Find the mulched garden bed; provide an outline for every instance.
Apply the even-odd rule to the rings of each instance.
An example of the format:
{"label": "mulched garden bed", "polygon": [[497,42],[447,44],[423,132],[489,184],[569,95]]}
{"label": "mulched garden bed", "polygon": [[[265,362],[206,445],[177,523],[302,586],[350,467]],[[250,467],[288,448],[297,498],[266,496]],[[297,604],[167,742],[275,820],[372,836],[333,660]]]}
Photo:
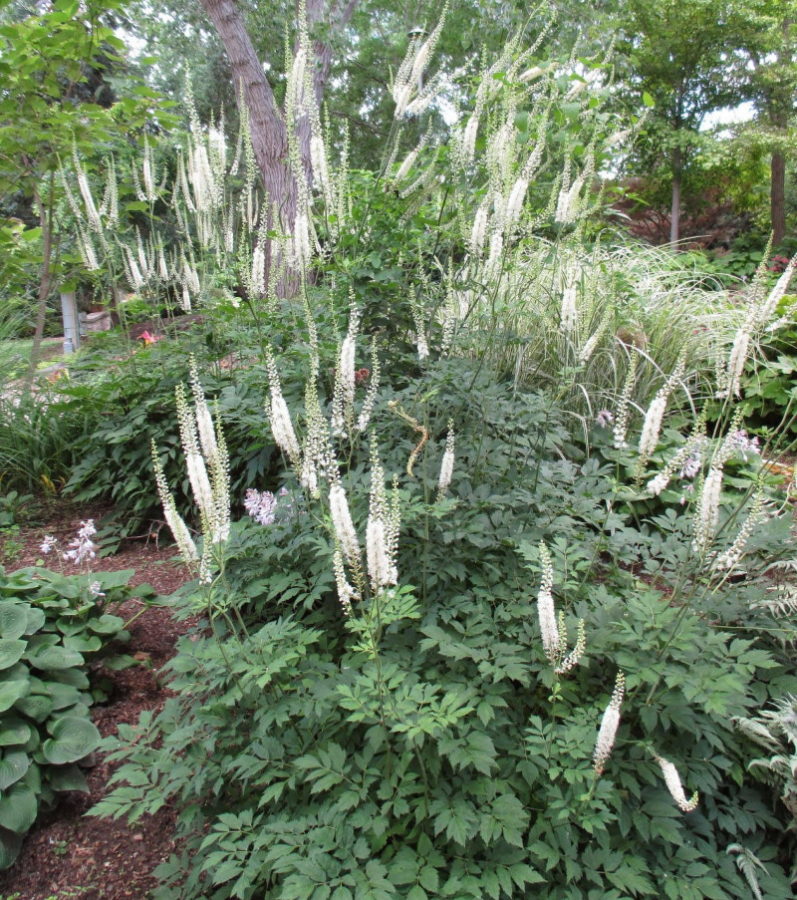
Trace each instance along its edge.
{"label": "mulched garden bed", "polygon": [[[168,806],[153,816],[142,817],[132,828],[122,822],[83,816],[86,811],[104,796],[112,766],[100,757],[96,765],[86,772],[91,793],[68,793],[55,809],[41,817],[27,837],[15,865],[0,875],[0,900],[122,900],[129,897],[144,900],[157,883],[150,873],[174,850],[173,834],[174,812]],[[140,664],[110,675],[113,687],[108,702],[93,707],[93,718],[103,736],[116,733],[119,723],[135,723],[141,711],[160,707],[167,695],[156,673],[172,655],[179,636],[190,626],[187,622],[175,623],[167,609],[153,607],[140,614],[130,628],[131,640],[127,650]],[[175,549],[130,543],[113,556],[92,561],[92,571],[136,569],[130,584],[150,584],[159,594],[170,594],[190,578],[184,567],[174,561]],[[65,512],[42,527],[24,528],[13,539],[22,545],[7,570],[33,565],[42,557],[39,547],[45,534],[54,534],[67,544],[89,513],[80,514]],[[129,619],[142,609],[135,599],[109,611]],[[76,569],[63,565],[66,573]]]}

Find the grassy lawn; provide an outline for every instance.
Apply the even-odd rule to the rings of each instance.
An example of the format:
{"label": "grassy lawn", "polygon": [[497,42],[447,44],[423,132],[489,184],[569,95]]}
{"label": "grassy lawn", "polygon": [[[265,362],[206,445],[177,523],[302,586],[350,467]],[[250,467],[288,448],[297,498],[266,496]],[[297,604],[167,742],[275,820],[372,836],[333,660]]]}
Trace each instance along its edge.
{"label": "grassy lawn", "polygon": [[[9,379],[17,378],[25,372],[29,363],[33,342],[32,338],[24,339],[0,340],[0,371]],[[45,338],[42,343],[41,358],[39,364],[39,368],[52,364],[53,360],[61,356],[62,338]]]}

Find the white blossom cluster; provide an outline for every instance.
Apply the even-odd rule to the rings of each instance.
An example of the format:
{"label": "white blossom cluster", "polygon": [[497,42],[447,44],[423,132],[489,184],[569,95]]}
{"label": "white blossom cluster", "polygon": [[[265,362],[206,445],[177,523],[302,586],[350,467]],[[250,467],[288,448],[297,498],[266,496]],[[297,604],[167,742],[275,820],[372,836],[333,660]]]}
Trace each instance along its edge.
{"label": "white blossom cluster", "polygon": [[541,542],[539,546],[541,569],[541,583],[538,593],[537,601],[538,617],[543,647],[546,656],[558,675],[565,674],[578,663],[586,649],[586,637],[583,619],[579,621],[576,643],[571,651],[567,652],[568,641],[564,615],[560,612],[558,622],[552,593],[554,573],[551,555],[545,544]]}
{"label": "white blossom cluster", "polygon": [[630,400],[635,382],[638,359],[636,352],[632,352],[630,357],[626,375],[620,397],[618,401],[614,416],[614,449],[623,449],[627,447],[626,435],[628,427],[630,408]]}
{"label": "white blossom cluster", "polygon": [[455,459],[455,435],[453,425],[453,420],[449,420],[444,453],[442,458],[438,482],[438,488],[437,497],[438,501],[444,497],[450,485],[453,474]]}
{"label": "white blossom cluster", "polygon": [[759,300],[758,284],[754,285],[750,296],[750,300],[744,320],[736,332],[724,371],[724,384],[717,394],[720,398],[739,396],[741,389],[741,378],[753,341],[767,325],[775,312],[778,304],[785,295],[797,264],[797,254],[789,263],[770,292],[763,300]]}
{"label": "white blossom cluster", "polygon": [[96,532],[93,519],[89,519],[81,522],[81,526],[78,531],[76,537],[69,545],[69,549],[63,553],[63,558],[74,563],[79,565],[89,560],[96,558],[96,554],[97,546],[92,539]]}
{"label": "white blossom cluster", "polygon": [[439,90],[440,79],[436,77],[430,79],[424,87],[423,76],[439,39],[447,13],[447,5],[445,5],[438,22],[431,34],[423,40],[421,35],[412,39],[391,87],[391,93],[395,104],[394,117],[398,120],[419,115],[429,106]]}
{"label": "white blossom cluster", "polygon": [[625,678],[623,672],[618,672],[611,699],[603,714],[596,741],[593,754],[593,767],[596,774],[601,775],[610,756],[614,746],[620,722],[620,712],[625,690]]}
{"label": "white blossom cluster", "polygon": [[153,440],[152,450],[156,481],[166,520],[185,562],[200,562],[200,580],[210,581],[214,556],[219,545],[223,545],[229,538],[230,524],[229,463],[226,444],[220,428],[215,429],[199,379],[196,364],[192,357],[190,365],[190,379],[194,402],[193,407],[189,403],[184,385],[178,385],[175,391],[178,422],[188,477],[194,499],[199,511],[203,540],[203,552],[200,560],[189,530],[177,511],[175,502],[165,478],[156,445]]}
{"label": "white blossom cluster", "polygon": [[356,342],[359,330],[360,314],[356,307],[352,304],[349,319],[347,333],[340,345],[336,370],[332,404],[331,426],[333,434],[340,436],[344,434],[348,423],[352,423],[354,415],[353,411],[356,386]]}
{"label": "white blossom cluster", "polygon": [[698,792],[694,792],[691,798],[687,798],[684,791],[678,771],[674,764],[662,757],[656,756],[655,758],[661,770],[666,786],[677,806],[682,812],[687,813],[694,811],[697,807],[699,802],[699,796]]}

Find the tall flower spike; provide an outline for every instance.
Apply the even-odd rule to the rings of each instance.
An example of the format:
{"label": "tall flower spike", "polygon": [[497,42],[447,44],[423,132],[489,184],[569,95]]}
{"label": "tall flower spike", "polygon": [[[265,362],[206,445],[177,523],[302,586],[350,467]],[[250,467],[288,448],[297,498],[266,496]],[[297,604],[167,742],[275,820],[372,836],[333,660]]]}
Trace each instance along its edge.
{"label": "tall flower spike", "polygon": [[575,667],[585,652],[586,646],[586,637],[585,624],[583,619],[579,619],[577,629],[577,640],[572,650],[565,656],[561,656],[566,648],[567,642],[564,613],[560,611],[559,616],[559,626],[561,638],[560,653],[560,657],[561,661],[555,666],[555,673],[558,675],[564,675]]}
{"label": "tall flower spike", "polygon": [[[676,471],[681,468],[681,475],[693,478],[700,470],[702,463],[703,447],[706,441],[705,432],[705,421],[701,418],[696,424],[686,442],[674,455],[661,472],[648,481],[646,487],[654,496],[658,496],[665,490]],[[688,465],[689,471],[684,471]]]}
{"label": "tall flower spike", "polygon": [[343,555],[340,549],[336,549],[333,555],[333,569],[335,576],[339,600],[345,615],[347,616],[351,615],[352,609],[352,601],[359,598],[355,589],[348,581],[346,575]]}
{"label": "tall flower spike", "polygon": [[369,515],[366,532],[366,552],[367,566],[372,592],[377,595],[384,587],[395,583],[396,568],[395,561],[391,556],[389,528],[389,514],[386,493],[384,485],[384,472],[378,454],[378,448],[375,439],[372,435],[371,448],[371,482]]}
{"label": "tall flower spike", "polygon": [[293,465],[299,465],[301,457],[300,447],[295,433],[287,404],[282,394],[279,377],[273,357],[269,353],[267,359],[267,370],[270,388],[270,405],[268,411],[271,428],[276,444],[286,454]]}
{"label": "tall flower spike", "polygon": [[664,758],[659,756],[654,756],[660,768],[666,785],[672,797],[676,804],[682,812],[687,813],[694,811],[697,807],[699,802],[699,795],[697,791],[688,799],[685,794],[678,771],[674,764]]}
{"label": "tall flower spike", "polygon": [[444,497],[450,485],[453,473],[455,458],[455,435],[453,427],[453,420],[449,419],[445,448],[442,460],[438,482],[438,488],[437,497],[438,501]]}
{"label": "tall flower spike", "polygon": [[564,288],[561,304],[560,321],[562,330],[566,332],[572,332],[576,328],[578,321],[577,298],[577,288],[575,284],[570,284]]}
{"label": "tall flower spike", "polygon": [[593,754],[593,767],[596,774],[601,775],[613,749],[620,721],[620,711],[625,689],[625,678],[623,672],[618,672],[611,700],[604,712],[599,729]]}
{"label": "tall flower spike", "polygon": [[341,484],[337,481],[331,484],[329,494],[330,512],[336,537],[349,565],[359,565],[360,559],[360,548],[356,532],[350,512],[345,491]]}
{"label": "tall flower spike", "polygon": [[695,550],[701,554],[707,551],[712,542],[718,526],[723,471],[722,466],[715,463],[711,467],[705,479],[695,515],[693,545]]}
{"label": "tall flower spike", "polygon": [[181,437],[181,442],[185,456],[187,472],[196,504],[199,508],[204,530],[209,530],[215,517],[213,494],[205,462],[199,450],[195,420],[188,404],[183,385],[178,383],[175,390],[179,428]]}
{"label": "tall flower spike", "polygon": [[[213,543],[223,543],[229,539],[231,519],[230,512],[230,498],[229,459],[226,442],[219,424],[214,434],[216,445],[216,451],[210,462],[214,507],[214,515],[211,538]],[[216,409],[216,419],[219,420],[218,403]]]}
{"label": "tall flower spike", "polygon": [[638,357],[632,349],[628,369],[621,394],[615,411],[614,428],[614,449],[623,449],[627,447],[626,437],[628,425],[630,400],[635,382]]}
{"label": "tall flower spike", "polygon": [[331,422],[333,433],[340,435],[345,433],[345,422],[351,422],[356,384],[356,340],[359,327],[360,315],[352,300],[347,333],[340,346],[335,376],[335,384],[333,393],[332,414]]}
{"label": "tall flower spike", "polygon": [[368,377],[368,387],[360,411],[357,421],[356,427],[359,432],[364,432],[367,428],[371,418],[377,397],[380,381],[380,366],[376,343],[376,339],[374,338],[371,345],[371,368]]}
{"label": "tall flower spike", "polygon": [[202,451],[207,462],[212,465],[213,461],[217,455],[218,450],[214,426],[208,405],[199,379],[198,370],[195,358],[191,354],[189,362],[190,382],[195,405],[195,413],[199,439]]}
{"label": "tall flower spike", "polygon": [[416,343],[418,356],[419,360],[425,360],[429,355],[429,349],[425,331],[425,326],[422,305],[417,299],[414,287],[410,287],[410,303],[416,334]]}
{"label": "tall flower spike", "polygon": [[187,526],[177,511],[175,501],[167,484],[154,439],[151,446],[153,465],[159,497],[161,501],[165,519],[184,561],[188,563],[198,562],[199,558],[196,547]]}
{"label": "tall flower spike", "polygon": [[545,544],[541,542],[539,546],[539,552],[541,567],[541,582],[537,599],[538,615],[544,652],[549,661],[553,663],[557,660],[560,654],[561,640],[556,618],[552,589],[554,572],[551,556]]}
{"label": "tall flower spike", "polygon": [[746,545],[755,527],[765,519],[765,513],[763,507],[764,497],[762,491],[758,490],[754,496],[750,510],[735,539],[727,550],[718,555],[714,563],[715,570],[731,570],[736,567],[743,557]]}

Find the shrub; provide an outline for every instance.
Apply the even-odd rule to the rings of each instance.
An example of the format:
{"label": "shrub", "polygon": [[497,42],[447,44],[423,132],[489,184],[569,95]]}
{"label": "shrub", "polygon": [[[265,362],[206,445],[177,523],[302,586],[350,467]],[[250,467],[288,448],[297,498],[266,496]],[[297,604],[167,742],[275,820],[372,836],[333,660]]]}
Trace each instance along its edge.
{"label": "shrub", "polygon": [[[760,678],[777,692],[790,682],[781,664],[747,637],[717,628],[711,596],[699,601],[700,572],[675,595],[644,585],[611,558],[612,534],[634,521],[605,505],[612,492],[612,468],[585,457],[548,396],[508,389],[463,360],[443,360],[399,390],[387,390],[373,424],[384,471],[397,474],[402,520],[397,586],[378,591],[356,586],[350,610],[332,592],[336,529],[316,500],[294,500],[290,514],[268,526],[234,524],[221,568],[184,601],[187,610],[206,609],[206,624],[183,641],[167,670],[175,695],[158,715],[146,714],[112,743],[120,785],[94,812],[136,818],[176,798],[185,853],[160,867],[161,897],[603,897],[742,897],[745,883],[726,847],[741,840],[766,866],[759,883],[775,897],[789,888],[778,858],[778,821],[745,771],[747,747],[730,723],[760,703]],[[366,480],[377,459],[355,436],[339,470],[355,523],[368,516]],[[563,611],[553,657],[538,625],[541,540],[553,557],[552,601]],[[597,772],[592,753],[618,669],[628,686],[613,752]],[[456,462],[447,498],[436,495],[448,415],[456,422]],[[418,440],[411,422],[422,423],[429,437],[408,478],[405,464]],[[689,792],[700,792],[696,811],[677,789],[669,760],[676,763]],[[566,641],[583,627],[587,640]]]}

